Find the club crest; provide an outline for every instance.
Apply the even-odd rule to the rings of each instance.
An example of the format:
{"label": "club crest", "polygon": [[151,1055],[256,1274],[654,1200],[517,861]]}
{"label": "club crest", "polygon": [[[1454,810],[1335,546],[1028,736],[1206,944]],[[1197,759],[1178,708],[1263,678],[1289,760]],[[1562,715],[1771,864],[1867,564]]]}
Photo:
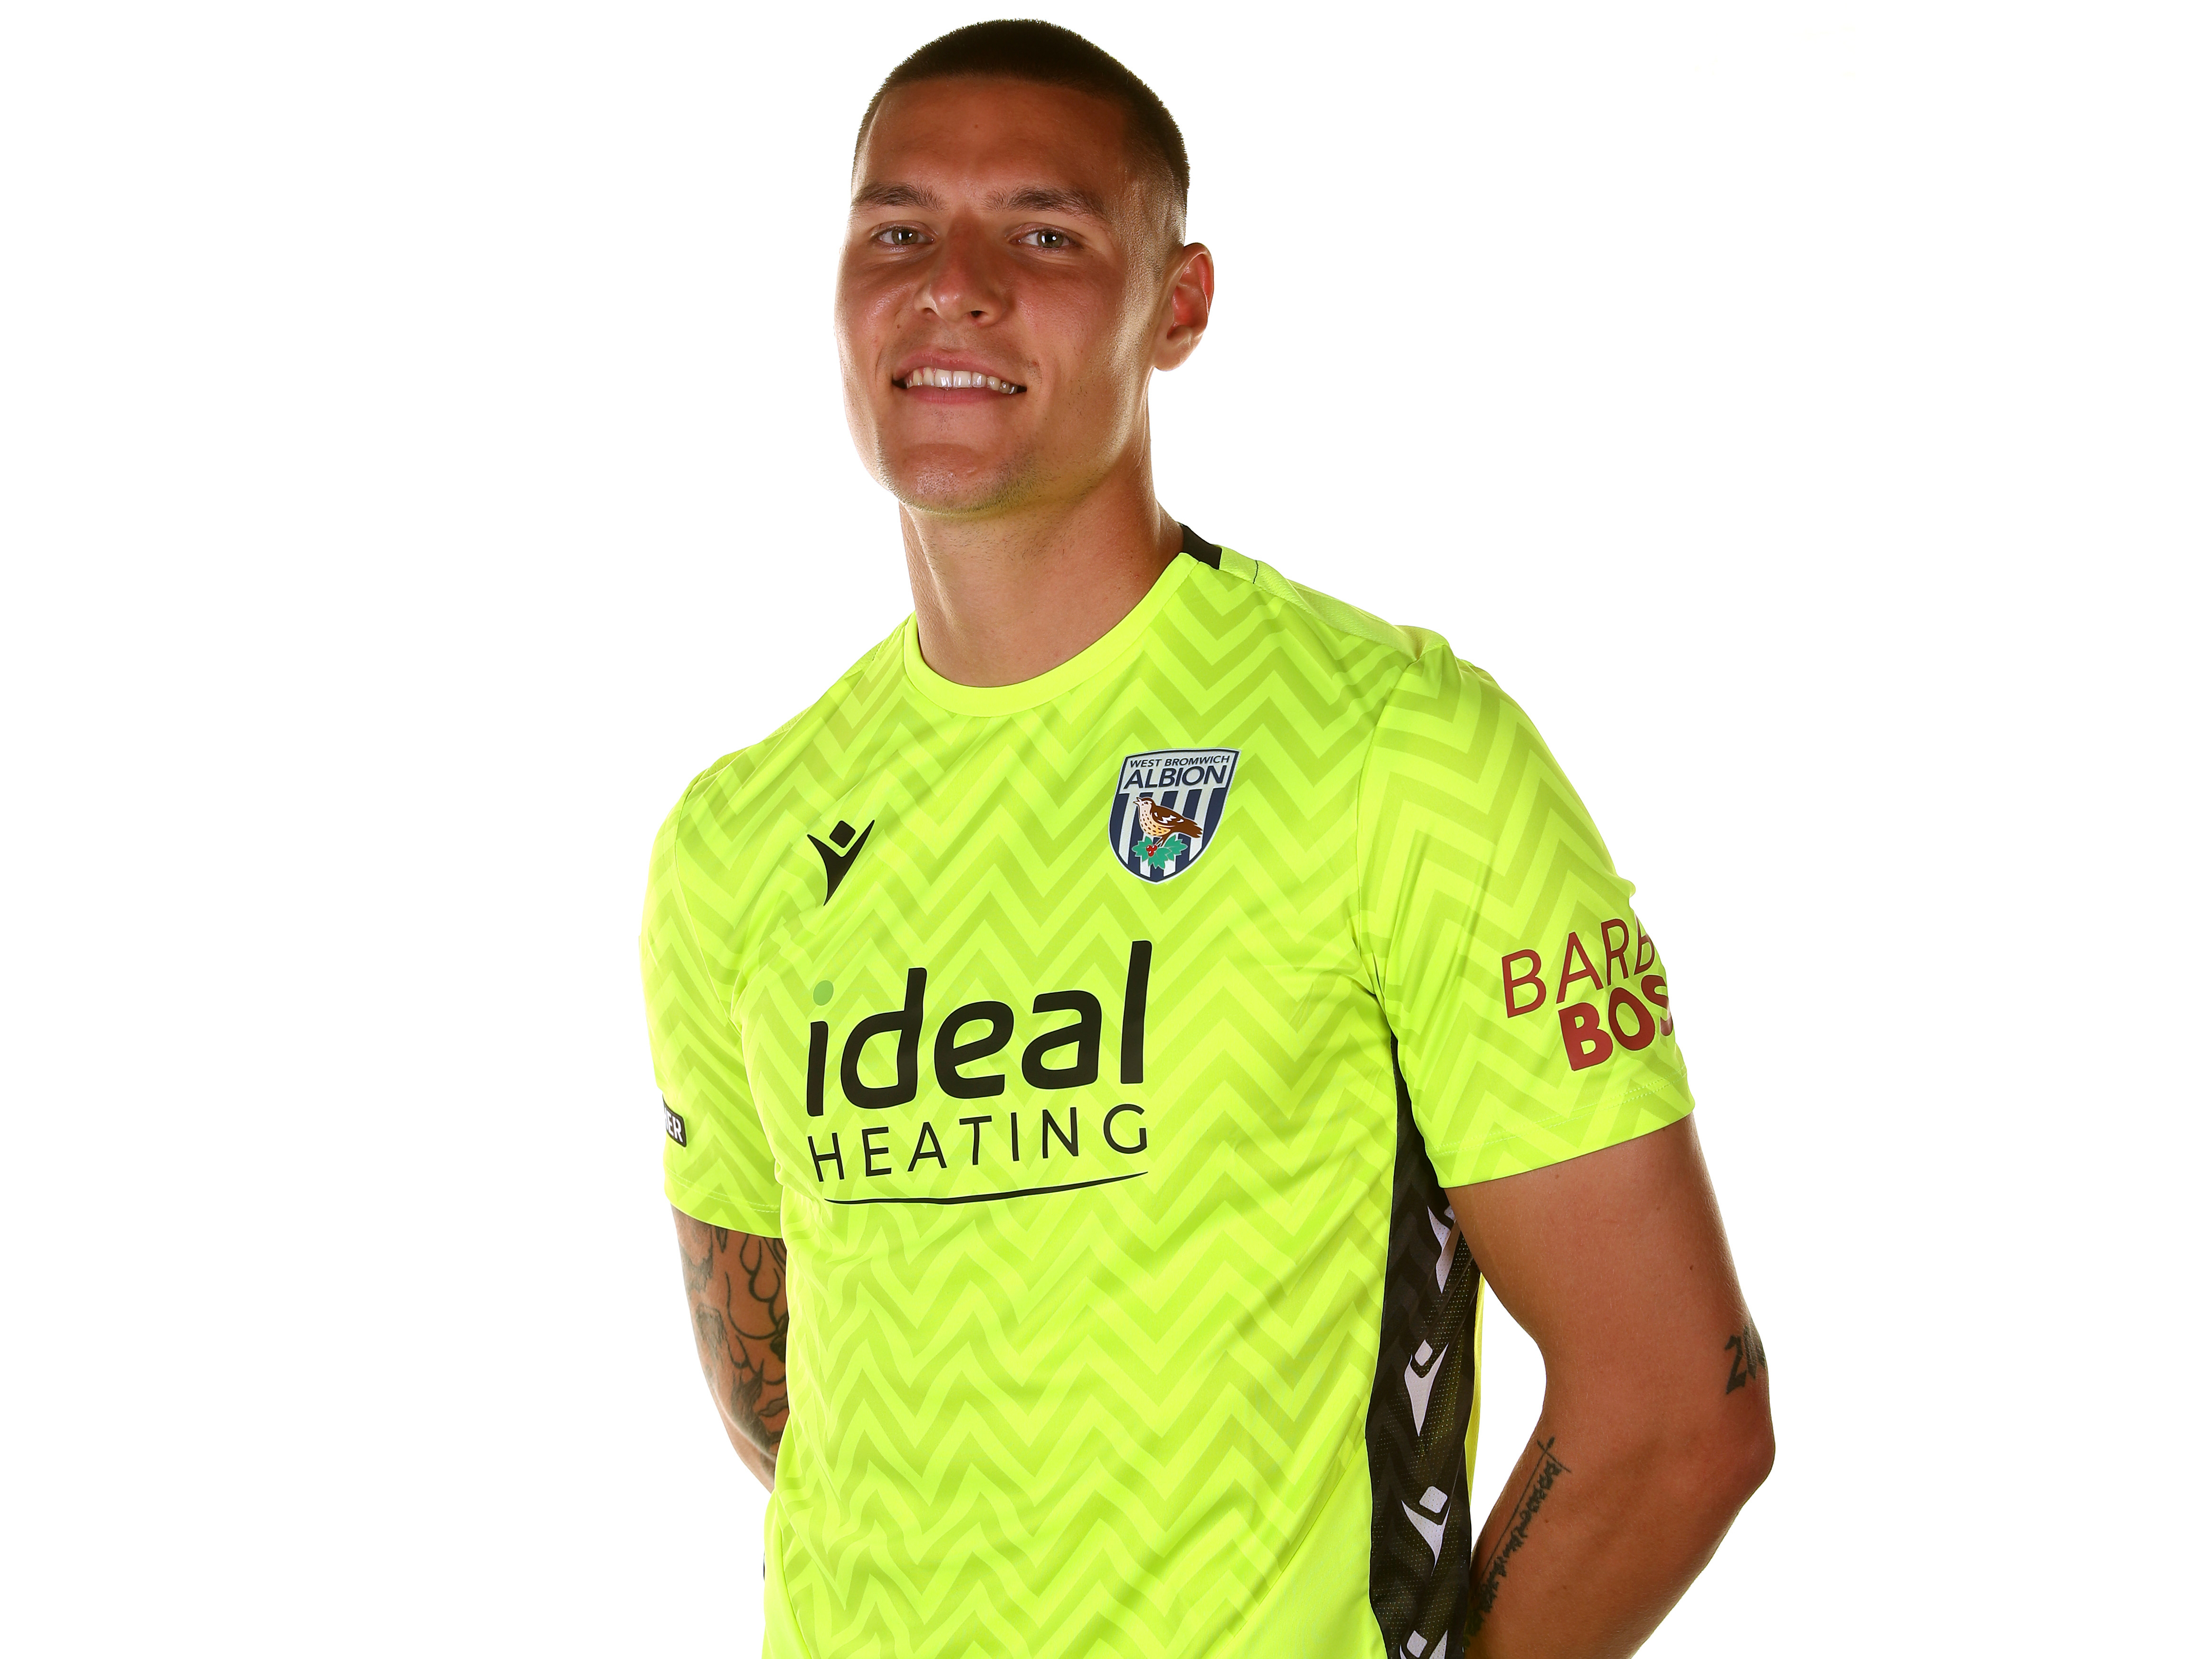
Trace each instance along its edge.
{"label": "club crest", "polygon": [[1189,868],[1212,843],[1218,828],[1240,753],[1235,749],[1161,750],[1127,757],[1121,763],[1109,816],[1109,841],[1115,855],[1132,875],[1149,882],[1165,881]]}

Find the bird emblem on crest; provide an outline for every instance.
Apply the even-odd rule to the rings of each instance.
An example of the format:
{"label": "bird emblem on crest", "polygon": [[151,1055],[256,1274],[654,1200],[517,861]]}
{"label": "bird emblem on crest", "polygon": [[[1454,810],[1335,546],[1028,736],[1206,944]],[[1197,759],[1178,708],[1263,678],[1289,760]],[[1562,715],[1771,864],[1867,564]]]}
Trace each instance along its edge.
{"label": "bird emblem on crest", "polygon": [[1204,838],[1204,829],[1190,818],[1158,803],[1150,793],[1138,794],[1135,804],[1138,820],[1145,838],[1139,854],[1146,864],[1157,869]]}

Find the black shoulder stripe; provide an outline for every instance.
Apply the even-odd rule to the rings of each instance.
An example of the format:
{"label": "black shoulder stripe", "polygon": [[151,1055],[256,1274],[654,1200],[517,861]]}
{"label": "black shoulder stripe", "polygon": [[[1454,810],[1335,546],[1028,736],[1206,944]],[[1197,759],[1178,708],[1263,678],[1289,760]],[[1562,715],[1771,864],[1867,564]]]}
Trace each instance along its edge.
{"label": "black shoulder stripe", "polygon": [[1202,538],[1187,525],[1182,525],[1182,540],[1180,551],[1217,570],[1220,568],[1222,548]]}

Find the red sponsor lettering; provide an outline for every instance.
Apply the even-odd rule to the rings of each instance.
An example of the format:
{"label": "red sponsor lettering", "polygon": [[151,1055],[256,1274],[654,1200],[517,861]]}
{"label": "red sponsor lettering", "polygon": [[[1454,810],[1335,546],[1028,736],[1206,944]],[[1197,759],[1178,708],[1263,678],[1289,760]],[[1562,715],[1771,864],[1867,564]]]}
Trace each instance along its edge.
{"label": "red sponsor lettering", "polygon": [[[1641,984],[1644,1000],[1662,1011],[1670,1007],[1664,976],[1656,974],[1644,975]],[[1662,1012],[1658,1030],[1662,1036],[1672,1035],[1674,1030],[1674,1022],[1670,1013]]]}
{"label": "red sponsor lettering", "polygon": [[[1605,982],[1608,987],[1613,983],[1613,963],[1620,963],[1621,979],[1626,980],[1631,976],[1626,955],[1631,935],[1627,923],[1619,919],[1608,919],[1602,923],[1601,940],[1606,967]],[[1615,940],[1615,930],[1619,931],[1618,943]]]}
{"label": "red sponsor lettering", "polygon": [[[1539,953],[1533,950],[1520,950],[1505,956],[1501,961],[1507,1016],[1510,1018],[1532,1011],[1543,1004],[1547,995],[1547,987],[1540,976],[1542,964]],[[1516,992],[1520,988],[1534,986],[1534,998],[1525,1003],[1516,1002]],[[1525,972],[1516,974],[1515,964],[1524,959],[1528,965]]]}
{"label": "red sponsor lettering", "polygon": [[1602,989],[1602,981],[1576,933],[1570,932],[1563,955],[1562,975],[1555,998],[1556,1002],[1564,1004],[1569,986],[1578,979],[1588,979],[1595,989]]}
{"label": "red sponsor lettering", "polygon": [[[1624,986],[1613,989],[1607,1003],[1607,1023],[1613,1036],[1624,1048],[1639,1052],[1650,1045],[1658,1034],[1656,1024],[1649,1010]],[[1623,1012],[1629,1012],[1633,1030],[1623,1028]]]}
{"label": "red sponsor lettering", "polygon": [[1605,1062],[1613,1054],[1613,1040],[1603,1027],[1595,1005],[1585,1001],[1560,1010],[1559,1018],[1563,1040],[1571,1068],[1577,1071]]}
{"label": "red sponsor lettering", "polygon": [[1640,975],[1645,973],[1657,963],[1656,946],[1638,920],[1637,923],[1637,956],[1634,973]]}

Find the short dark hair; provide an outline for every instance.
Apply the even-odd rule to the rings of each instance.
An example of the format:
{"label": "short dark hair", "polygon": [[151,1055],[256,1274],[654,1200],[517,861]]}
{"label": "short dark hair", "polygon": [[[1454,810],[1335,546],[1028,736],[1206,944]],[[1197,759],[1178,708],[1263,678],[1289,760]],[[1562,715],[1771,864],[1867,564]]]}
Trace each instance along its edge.
{"label": "short dark hair", "polygon": [[1141,171],[1152,173],[1167,186],[1176,234],[1179,239],[1188,205],[1189,165],[1182,133],[1165,105],[1146,84],[1116,58],[1072,30],[1041,20],[1000,20],[975,23],[951,32],[919,48],[892,70],[878,89],[864,114],[855,142],[855,161],[883,97],[896,88],[922,81],[972,76],[998,76],[1075,89],[1119,105],[1127,115],[1128,137]]}

